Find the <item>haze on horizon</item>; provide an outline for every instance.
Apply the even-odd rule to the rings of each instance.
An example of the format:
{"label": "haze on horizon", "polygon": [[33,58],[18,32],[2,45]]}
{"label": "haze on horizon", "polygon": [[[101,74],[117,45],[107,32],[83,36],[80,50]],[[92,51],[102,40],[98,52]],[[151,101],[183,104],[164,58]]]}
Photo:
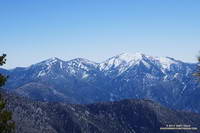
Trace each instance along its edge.
{"label": "haze on horizon", "polygon": [[27,66],[52,57],[57,57],[63,60],[68,60],[80,57],[88,59],[93,61],[100,62],[118,54],[126,52],[135,54],[134,53],[138,52],[153,56],[168,56],[186,62],[196,62],[196,57],[200,48],[200,7],[199,9],[200,1],[196,0],[191,1],[181,0],[170,0],[166,1],[152,0],[133,1],[129,0],[125,1],[115,0],[104,0],[98,1],[88,0],[84,1],[80,0],[73,1],[37,0],[32,1],[22,0],[0,1],[0,29],[0,44],[1,48],[0,53],[7,53],[7,63],[3,68],[12,68],[22,66]]}

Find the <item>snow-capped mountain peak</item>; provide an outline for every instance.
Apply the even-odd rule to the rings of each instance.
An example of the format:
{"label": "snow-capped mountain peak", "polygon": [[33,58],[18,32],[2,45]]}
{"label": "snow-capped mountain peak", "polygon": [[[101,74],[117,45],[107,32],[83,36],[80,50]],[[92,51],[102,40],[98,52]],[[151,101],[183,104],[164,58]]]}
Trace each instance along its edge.
{"label": "snow-capped mountain peak", "polygon": [[133,65],[138,63],[140,61],[145,60],[143,59],[147,58],[144,54],[140,53],[131,54],[127,53],[124,53],[120,54],[116,56],[110,58],[104,62],[100,63],[100,70],[106,71],[113,68],[118,68],[120,67],[122,69],[124,70],[120,70],[121,72],[126,70],[129,67]]}
{"label": "snow-capped mountain peak", "polygon": [[37,77],[42,77],[49,73],[51,72],[49,71],[53,70],[51,69],[58,65],[61,67],[59,68],[62,68],[64,63],[65,62],[60,59],[56,57],[51,57],[53,58],[50,58],[39,63],[35,64],[31,66],[30,65],[30,69],[31,69],[35,70],[38,74],[37,73]]}
{"label": "snow-capped mountain peak", "polygon": [[83,58],[78,58],[68,61],[67,62],[68,65],[73,68],[74,66],[74,68],[78,68],[87,70],[88,68],[89,66],[89,68],[92,67],[97,67],[97,63],[91,61]]}
{"label": "snow-capped mountain peak", "polygon": [[135,60],[140,60],[145,57],[145,55],[141,53],[129,54],[131,53],[123,53],[119,55],[118,55],[113,58],[118,59],[122,61],[129,62]]}
{"label": "snow-capped mountain peak", "polygon": [[56,57],[51,57],[53,58],[50,58],[41,62],[40,62],[34,65],[39,66],[37,65],[42,66],[40,65],[45,66],[53,65],[59,62],[65,62],[60,59]]}
{"label": "snow-capped mountain peak", "polygon": [[184,65],[184,62],[179,61],[169,57],[158,57],[150,56],[140,53],[131,54],[127,53],[123,53],[116,56],[112,57],[105,61],[99,64],[99,69],[104,72],[105,72],[106,75],[113,75],[118,76],[130,69],[134,67],[139,65],[143,65],[145,67],[150,70],[152,69],[156,70],[160,70],[163,74],[164,73],[171,71],[173,69],[178,69]]}
{"label": "snow-capped mountain peak", "polygon": [[85,78],[89,76],[89,71],[96,69],[97,69],[97,65],[98,67],[97,63],[91,61],[83,58],[75,58],[77,59],[73,59],[66,62],[66,66],[65,71],[71,75],[72,75],[80,77]]}

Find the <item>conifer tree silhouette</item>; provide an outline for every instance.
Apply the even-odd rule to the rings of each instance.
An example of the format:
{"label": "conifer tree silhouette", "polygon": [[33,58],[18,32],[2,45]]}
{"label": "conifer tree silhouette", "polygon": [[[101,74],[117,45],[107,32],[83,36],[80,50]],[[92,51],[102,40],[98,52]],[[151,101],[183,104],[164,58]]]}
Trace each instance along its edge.
{"label": "conifer tree silhouette", "polygon": [[[14,131],[15,125],[14,121],[12,121],[12,113],[8,111],[5,109],[6,105],[6,101],[3,99],[2,92],[0,92],[0,133],[12,133],[10,132]],[[6,82],[8,77],[1,74],[0,75],[0,90],[2,86],[5,85]],[[6,62],[6,58],[5,60],[6,54],[2,54],[4,55],[0,56],[0,66],[4,65]]]}

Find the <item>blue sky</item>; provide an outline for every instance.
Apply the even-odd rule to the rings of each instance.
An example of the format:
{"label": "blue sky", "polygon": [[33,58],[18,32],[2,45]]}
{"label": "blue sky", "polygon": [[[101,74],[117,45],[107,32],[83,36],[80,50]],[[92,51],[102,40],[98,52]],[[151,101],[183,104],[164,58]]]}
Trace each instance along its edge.
{"label": "blue sky", "polygon": [[4,67],[9,68],[13,68],[17,66],[28,66],[30,65],[51,57],[57,57],[66,60],[72,59],[77,57],[81,57],[100,62],[112,56],[125,52],[131,53],[140,52],[148,55],[159,56],[168,56],[188,62],[195,62],[197,54],[200,49],[200,0],[0,0],[0,53],[7,53],[7,63]]}

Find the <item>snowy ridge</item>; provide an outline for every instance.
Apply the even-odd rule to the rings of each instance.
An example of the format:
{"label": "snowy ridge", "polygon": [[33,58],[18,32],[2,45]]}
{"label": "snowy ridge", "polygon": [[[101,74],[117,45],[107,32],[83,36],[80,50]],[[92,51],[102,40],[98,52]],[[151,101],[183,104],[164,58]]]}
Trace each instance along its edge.
{"label": "snowy ridge", "polygon": [[46,75],[47,74],[51,71],[52,67],[53,66],[58,63],[60,64],[60,66],[61,70],[63,66],[63,62],[65,62],[55,57],[48,59],[37,64],[33,65],[33,67],[40,67],[41,70],[39,71],[37,77],[41,77]]}
{"label": "snowy ridge", "polygon": [[135,65],[144,58],[145,58],[145,55],[140,53],[132,54],[126,53],[122,53],[122,54],[115,56],[111,58],[110,58],[104,62],[100,63],[99,66],[100,70],[103,71],[107,71],[111,69],[115,69],[118,68],[119,73],[123,73],[125,71],[130,67],[133,65]]}
{"label": "snowy ridge", "polygon": [[88,69],[87,66],[97,66],[97,63],[91,61],[86,59],[81,58],[77,58],[69,61],[67,61],[67,63],[69,66],[83,69],[87,70]]}
{"label": "snowy ridge", "polygon": [[180,63],[180,62],[168,57],[155,57],[155,60],[157,60],[160,66],[164,69],[170,70],[170,66],[173,64],[177,64]]}
{"label": "snowy ridge", "polygon": [[149,70],[152,65],[156,66],[161,69],[162,72],[163,70],[163,74],[166,70],[170,71],[171,65],[173,64],[177,65],[182,62],[172,59],[174,58],[164,57],[158,57],[148,56],[141,53],[131,54],[127,53],[123,53],[123,54],[118,55],[111,58],[99,64],[99,69],[102,71],[110,73],[110,72],[115,71],[117,70],[118,74],[119,75],[126,71],[130,68],[136,66],[134,65],[138,65],[141,63],[145,65],[145,67],[149,68]]}
{"label": "snowy ridge", "polygon": [[78,76],[83,79],[85,79],[90,76],[89,72],[94,69],[97,69],[97,63],[91,61],[86,59],[81,58],[77,58],[66,62],[66,66],[65,70],[66,72],[72,74],[70,75]]}
{"label": "snowy ridge", "polygon": [[149,69],[156,66],[159,69],[164,73],[171,70],[171,66],[174,65],[179,67],[181,64],[185,64],[182,62],[169,57],[156,57],[145,55],[141,53],[130,54],[128,53],[123,53],[112,57],[101,63],[97,63],[86,59],[80,58],[73,59],[68,61],[63,61],[55,57],[53,58],[48,59],[32,66],[36,67],[40,67],[38,72],[37,77],[41,77],[51,72],[51,71],[56,65],[60,67],[58,68],[68,73],[70,73],[73,75],[79,74],[81,73],[83,78],[89,77],[90,75],[86,72],[88,72],[93,69],[98,69],[106,75],[113,74],[114,72],[116,76],[121,74],[125,72],[131,68],[136,66],[142,64],[147,68]]}

